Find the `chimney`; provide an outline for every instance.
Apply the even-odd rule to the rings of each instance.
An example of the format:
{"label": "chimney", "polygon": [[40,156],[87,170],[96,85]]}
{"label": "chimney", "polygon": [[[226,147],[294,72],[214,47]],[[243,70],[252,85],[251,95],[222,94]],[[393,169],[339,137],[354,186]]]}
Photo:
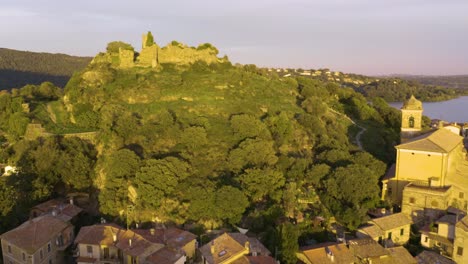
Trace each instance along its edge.
{"label": "chimney", "polygon": [[132,239],[129,239],[129,245],[131,248],[132,244]]}
{"label": "chimney", "polygon": [[74,205],[74,202],[73,197],[70,197],[69,202],[71,205]]}
{"label": "chimney", "polygon": [[250,242],[248,241],[246,241],[244,246],[245,248],[248,252],[249,254],[250,252]]}
{"label": "chimney", "polygon": [[139,224],[138,223],[134,224],[136,225],[136,229],[140,228],[139,227]]}
{"label": "chimney", "polygon": [[155,229],[153,228],[150,229],[150,234],[153,235],[155,235]]}
{"label": "chimney", "polygon": [[113,242],[116,242],[117,240],[117,234],[113,233],[112,238],[113,236]]}
{"label": "chimney", "polygon": [[210,250],[212,255],[214,255],[215,251],[214,241],[213,241],[210,246]]}
{"label": "chimney", "polygon": [[57,212],[56,209],[53,209],[52,212],[52,216],[57,216]]}

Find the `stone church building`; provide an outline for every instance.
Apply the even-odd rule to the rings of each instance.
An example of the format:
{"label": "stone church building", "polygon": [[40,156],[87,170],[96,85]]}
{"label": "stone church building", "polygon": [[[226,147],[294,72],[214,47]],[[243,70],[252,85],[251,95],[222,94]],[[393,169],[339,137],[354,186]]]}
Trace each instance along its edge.
{"label": "stone church building", "polygon": [[396,161],[382,181],[383,186],[381,198],[396,206],[401,207],[401,211],[412,219],[414,223],[424,223],[436,219],[446,212],[448,208],[452,207],[466,211],[468,207],[468,169],[467,152],[463,143],[463,137],[455,131],[442,127],[425,131],[422,130],[422,115],[423,111],[422,102],[412,96],[402,107],[401,144],[396,147],[397,152]]}

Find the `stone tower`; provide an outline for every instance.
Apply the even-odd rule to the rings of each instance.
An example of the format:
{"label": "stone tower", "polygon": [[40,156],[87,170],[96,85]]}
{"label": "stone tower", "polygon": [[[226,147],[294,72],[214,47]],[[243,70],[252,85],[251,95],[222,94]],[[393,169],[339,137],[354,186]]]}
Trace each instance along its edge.
{"label": "stone tower", "polygon": [[[151,32],[146,33],[148,34],[143,34],[142,39],[142,49],[138,58],[138,62],[140,66],[149,67],[156,67],[158,64],[158,52],[159,48],[154,42],[153,36],[152,36]],[[152,45],[148,45],[148,42],[152,43],[150,44]],[[147,40],[150,39],[150,41]]]}
{"label": "stone tower", "polygon": [[417,135],[421,132],[422,127],[422,115],[423,111],[422,102],[418,100],[412,95],[409,100],[405,101],[401,109],[402,116],[401,125],[401,140],[402,142],[413,137]]}

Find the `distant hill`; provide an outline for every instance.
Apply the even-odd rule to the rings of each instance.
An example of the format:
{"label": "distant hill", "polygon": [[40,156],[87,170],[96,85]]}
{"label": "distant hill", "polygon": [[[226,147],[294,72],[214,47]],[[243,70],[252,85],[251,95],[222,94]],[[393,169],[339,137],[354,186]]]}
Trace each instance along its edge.
{"label": "distant hill", "polygon": [[458,75],[440,76],[436,76],[414,75],[397,75],[397,77],[408,80],[415,80],[425,85],[440,86],[451,88],[464,89],[468,89],[468,75]]}
{"label": "distant hill", "polygon": [[92,59],[91,57],[80,57],[61,54],[42,53],[25,51],[21,51],[3,48],[0,48],[0,90],[15,88],[19,88],[27,84],[39,84],[45,81],[49,81],[60,87],[64,87],[73,73],[86,67]]}

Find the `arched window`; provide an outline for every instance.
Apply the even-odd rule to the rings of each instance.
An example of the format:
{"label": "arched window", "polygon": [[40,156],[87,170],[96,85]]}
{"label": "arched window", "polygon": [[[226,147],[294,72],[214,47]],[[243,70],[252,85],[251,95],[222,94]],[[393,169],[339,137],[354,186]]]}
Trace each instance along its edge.
{"label": "arched window", "polygon": [[414,128],[415,122],[415,120],[413,116],[412,115],[409,119],[409,126],[410,128]]}

